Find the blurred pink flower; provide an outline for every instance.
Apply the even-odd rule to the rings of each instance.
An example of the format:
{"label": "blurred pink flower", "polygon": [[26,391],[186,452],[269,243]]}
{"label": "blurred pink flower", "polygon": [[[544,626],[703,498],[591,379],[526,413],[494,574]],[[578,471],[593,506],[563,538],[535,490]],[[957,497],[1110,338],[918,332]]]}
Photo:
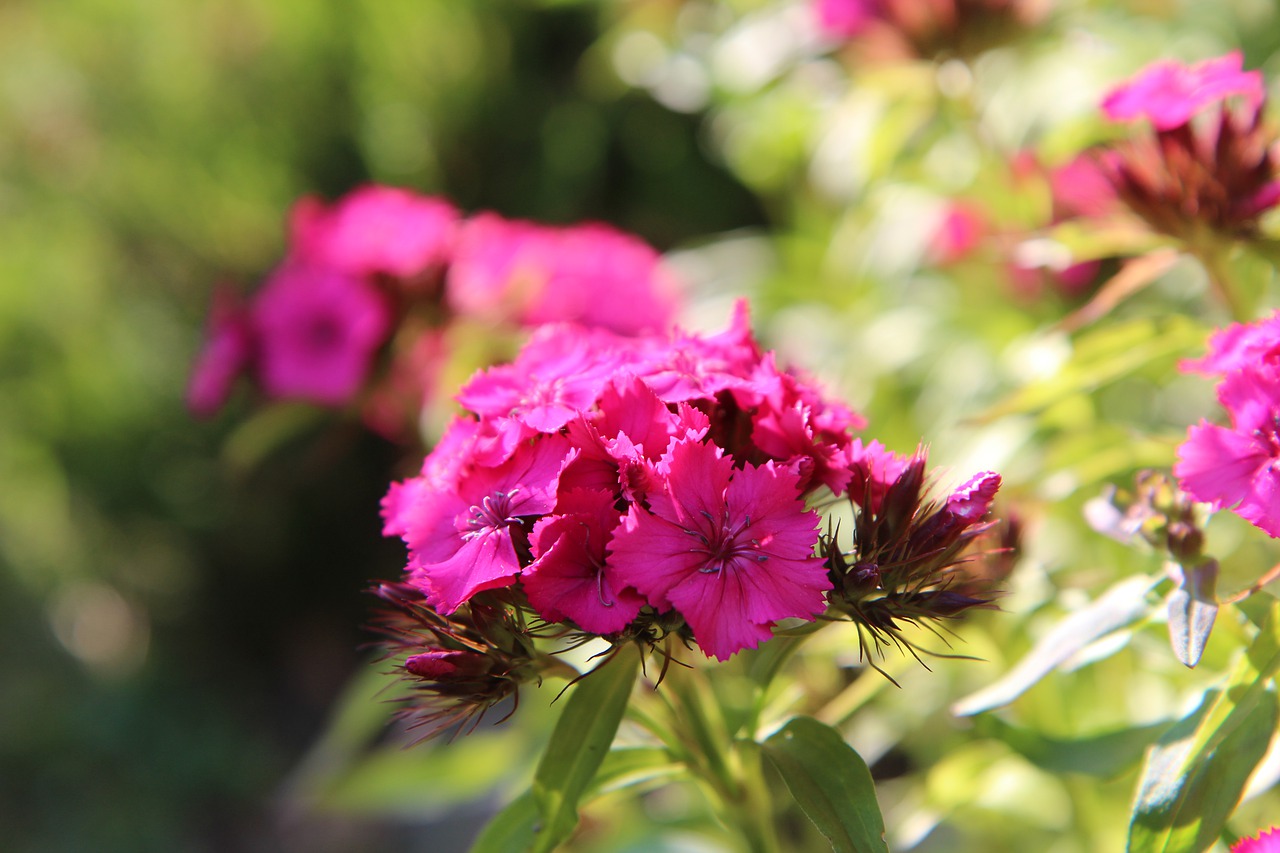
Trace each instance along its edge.
{"label": "blurred pink flower", "polygon": [[374,353],[387,337],[390,316],[382,295],[366,281],[326,267],[287,262],[273,273],[250,307],[252,326],[258,349],[258,380],[269,397],[303,399],[322,404],[338,406],[347,403],[359,390],[370,369]]}
{"label": "blurred pink flower", "polygon": [[1185,66],[1173,60],[1162,60],[1149,65],[1129,80],[1111,90],[1104,98],[1102,108],[1107,117],[1114,121],[1125,121],[1146,116],[1157,130],[1169,130],[1184,124],[1205,107],[1220,102],[1233,95],[1241,95],[1252,109],[1258,107],[1266,95],[1260,71],[1242,71],[1243,57],[1238,50],[1224,56]]}
{"label": "blurred pink flower", "polygon": [[1231,847],[1230,853],[1280,853],[1280,827],[1274,827],[1261,832],[1256,836],[1244,838]]}
{"label": "blurred pink flower", "polygon": [[1280,375],[1266,368],[1239,370],[1227,375],[1218,388],[1219,400],[1231,416],[1231,429],[1203,421],[1189,429],[1187,440],[1178,448],[1174,473],[1181,488],[1198,501],[1229,509],[1273,537],[1280,537]]}
{"label": "blurred pink flower", "polygon": [[825,35],[840,39],[848,39],[858,35],[877,17],[878,7],[876,0],[813,0],[812,8],[819,28]]}
{"label": "blurred pink flower", "polygon": [[369,184],[354,190],[328,208],[316,197],[303,198],[293,208],[290,224],[292,257],[303,261],[331,267],[353,275],[385,274],[401,278],[408,278],[446,262],[451,255],[460,215],[451,203],[439,198],[421,196],[404,189]]}
{"label": "blurred pink flower", "polygon": [[989,230],[989,222],[982,210],[974,204],[960,201],[950,203],[930,242],[929,253],[934,262],[941,265],[953,264],[967,257],[979,246]]}
{"label": "blurred pink flower", "polygon": [[1053,222],[1059,222],[1076,217],[1093,218],[1103,218],[1118,210],[1119,202],[1114,189],[1090,151],[1078,155],[1068,162],[1049,171],[1049,179],[1053,208]]}
{"label": "blurred pink flower", "polygon": [[481,212],[465,222],[447,279],[447,301],[458,313],[513,320],[526,326],[569,321],[629,335],[666,331],[671,326],[680,303],[678,288],[657,252],[640,239],[603,224],[589,223],[558,229]]}
{"label": "blurred pink flower", "polygon": [[187,388],[187,404],[190,411],[200,417],[210,417],[226,402],[235,381],[249,366],[253,353],[253,338],[247,311],[236,294],[229,289],[221,288],[215,291],[206,331],[206,340],[196,360]]}

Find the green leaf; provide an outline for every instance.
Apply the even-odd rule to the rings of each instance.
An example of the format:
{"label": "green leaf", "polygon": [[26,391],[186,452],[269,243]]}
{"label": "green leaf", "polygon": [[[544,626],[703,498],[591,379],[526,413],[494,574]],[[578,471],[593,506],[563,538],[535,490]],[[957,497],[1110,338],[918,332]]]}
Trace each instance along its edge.
{"label": "green leaf", "polygon": [[[630,786],[657,779],[669,779],[685,772],[683,765],[676,763],[665,749],[649,747],[614,749],[608,754],[587,790],[587,794],[591,795]],[[471,853],[526,853],[537,840],[540,821],[538,806],[532,790],[527,790],[514,800],[488,823],[471,848]]]}
{"label": "green leaf", "polygon": [[1147,593],[1161,581],[1163,577],[1134,576],[1123,580],[1114,585],[1095,601],[1067,616],[1037,642],[1033,648],[1004,676],[996,682],[960,700],[950,710],[957,716],[972,715],[1008,704],[1078,652],[1095,641],[1142,618],[1148,612]]}
{"label": "green leaf", "polygon": [[1264,755],[1280,717],[1280,703],[1270,682],[1280,665],[1280,605],[1274,605],[1265,624],[1223,689],[1206,692],[1199,709],[1173,726],[1148,753],[1129,829],[1128,853],[1180,853],[1206,850],[1219,836],[1226,821],[1237,804],[1247,780]]}
{"label": "green leaf", "polygon": [[1055,774],[1072,773],[1107,779],[1119,775],[1140,762],[1146,750],[1168,726],[1167,721],[1119,729],[1072,738],[1060,738],[1042,734],[1032,729],[1013,725],[993,714],[986,714],[975,719],[975,730],[980,734],[1003,742],[1039,768]]}
{"label": "green leaf", "polygon": [[1179,661],[1189,668],[1194,668],[1200,660],[1216,619],[1218,605],[1215,590],[1218,573],[1218,563],[1210,559],[1190,568],[1180,567],[1181,583],[1170,596],[1168,602],[1168,627],[1172,646]]}
{"label": "green leaf", "polygon": [[640,657],[638,649],[631,644],[619,648],[613,658],[584,677],[573,689],[535,773],[532,791],[542,821],[533,849],[539,853],[552,850],[572,833],[578,822],[578,804],[608,752],[626,708],[638,672]]}
{"label": "green leaf", "polygon": [[887,853],[888,849],[884,839],[885,827],[878,805],[873,781],[865,763],[836,730],[810,717],[797,717],[763,743],[763,751],[778,771],[796,801],[838,853]]}
{"label": "green leaf", "polygon": [[1171,366],[1175,358],[1203,348],[1205,327],[1177,315],[1157,318],[1145,317],[1090,330],[1077,339],[1070,359],[1053,375],[1025,386],[1010,397],[978,416],[980,421],[989,422],[1014,414],[1037,413],[1072,395],[1090,393],[1103,386],[1155,364],[1167,363]]}

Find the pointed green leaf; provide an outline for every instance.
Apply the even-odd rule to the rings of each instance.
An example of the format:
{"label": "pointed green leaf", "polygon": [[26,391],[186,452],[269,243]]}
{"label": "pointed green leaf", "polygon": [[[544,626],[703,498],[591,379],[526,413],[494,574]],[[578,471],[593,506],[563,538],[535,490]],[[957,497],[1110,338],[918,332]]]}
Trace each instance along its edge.
{"label": "pointed green leaf", "polygon": [[764,753],[778,771],[796,801],[838,853],[887,853],[888,849],[884,838],[885,828],[876,797],[874,784],[866,764],[835,729],[809,717],[796,717],[762,744]]}
{"label": "pointed green leaf", "polygon": [[542,822],[533,849],[541,853],[552,850],[572,833],[578,822],[578,804],[608,752],[626,708],[638,672],[640,657],[638,649],[631,644],[620,648],[612,659],[589,674],[573,688],[535,773],[532,791]]}
{"label": "pointed green leaf", "polygon": [[1038,642],[1007,674],[996,682],[960,700],[950,710],[957,716],[972,715],[1008,704],[1079,651],[1095,641],[1136,621],[1147,613],[1146,594],[1164,578],[1136,576],[1125,579],[1114,585],[1095,601],[1067,616]]}
{"label": "pointed green leaf", "polygon": [[1168,602],[1168,627],[1172,646],[1180,662],[1192,669],[1198,664],[1212,630],[1219,609],[1215,591],[1218,572],[1218,563],[1211,559],[1190,568],[1180,568],[1181,583],[1170,596]]}
{"label": "pointed green leaf", "polygon": [[[608,754],[586,792],[592,795],[657,779],[669,779],[685,772],[682,765],[675,762],[665,749],[650,747],[614,749]],[[471,853],[527,853],[538,838],[540,815],[532,790],[527,790],[514,800],[488,823],[471,848]]]}
{"label": "pointed green leaf", "polygon": [[1208,691],[1198,709],[1178,723],[1148,752],[1129,830],[1128,853],[1180,853],[1205,850],[1218,838],[1248,779],[1266,751],[1280,716],[1280,705],[1271,680],[1280,666],[1280,604],[1275,604],[1258,635],[1222,690]]}

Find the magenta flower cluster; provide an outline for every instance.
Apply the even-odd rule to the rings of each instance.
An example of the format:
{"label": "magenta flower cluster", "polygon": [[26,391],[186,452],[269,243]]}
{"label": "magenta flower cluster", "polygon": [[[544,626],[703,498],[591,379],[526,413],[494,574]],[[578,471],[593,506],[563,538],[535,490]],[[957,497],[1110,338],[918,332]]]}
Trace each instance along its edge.
{"label": "magenta flower cluster", "polygon": [[206,344],[199,356],[188,390],[188,404],[196,414],[209,415],[224,405],[237,378],[248,373],[269,399],[297,399],[328,406],[345,406],[366,391],[369,405],[378,405],[379,392],[404,392],[397,384],[417,384],[405,396],[421,398],[443,356],[440,328],[458,316],[526,327],[557,320],[599,327],[624,335],[667,331],[679,306],[678,290],[655,250],[637,238],[597,222],[558,228],[481,213],[465,219],[448,201],[389,187],[366,185],[329,206],[314,198],[301,199],[291,214],[287,257],[246,303],[227,291],[216,295]]}
{"label": "magenta flower cluster", "polygon": [[664,614],[678,614],[706,655],[723,660],[768,638],[775,623],[788,618],[812,619],[823,612],[831,582],[816,549],[820,518],[804,505],[806,496],[822,486],[842,493],[852,478],[853,429],[863,425],[856,413],[824,398],[811,381],[778,367],[771,353],[762,353],[751,334],[745,307],[740,307],[730,328],[719,334],[624,337],[608,331],[563,324],[541,328],[513,363],[479,372],[457,397],[472,414],[458,417],[425,461],[420,475],[394,485],[384,500],[385,533],[403,537],[410,551],[407,579],[436,610],[449,615],[484,591],[501,590],[520,597],[547,623],[568,623],[589,634],[618,635]]}
{"label": "magenta flower cluster", "polygon": [[1201,359],[1185,362],[1179,367],[1184,371],[1220,377],[1216,396],[1231,418],[1229,427],[1203,421],[1190,428],[1187,440],[1179,447],[1174,471],[1182,488],[1196,500],[1232,511],[1273,537],[1280,537],[1280,311],[1253,324],[1234,324],[1215,333],[1209,340],[1208,353]]}

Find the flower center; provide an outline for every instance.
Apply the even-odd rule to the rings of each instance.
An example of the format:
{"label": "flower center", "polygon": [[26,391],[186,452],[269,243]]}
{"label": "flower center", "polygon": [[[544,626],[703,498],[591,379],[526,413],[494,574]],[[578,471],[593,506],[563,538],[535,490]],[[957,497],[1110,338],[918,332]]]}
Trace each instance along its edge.
{"label": "flower center", "polygon": [[768,559],[768,555],[761,553],[757,550],[760,544],[758,539],[742,536],[751,524],[751,516],[746,516],[740,525],[731,525],[727,506],[718,524],[709,512],[701,511],[710,524],[708,535],[694,528],[683,528],[685,533],[697,538],[701,544],[689,549],[690,553],[706,555],[706,563],[698,571],[705,574],[717,574],[741,560],[750,560],[761,563]]}
{"label": "flower center", "polygon": [[510,524],[518,522],[518,518],[512,515],[512,501],[519,489],[513,489],[509,492],[499,491],[484,497],[480,504],[471,507],[467,525],[469,530],[463,538],[468,539],[501,529]]}

